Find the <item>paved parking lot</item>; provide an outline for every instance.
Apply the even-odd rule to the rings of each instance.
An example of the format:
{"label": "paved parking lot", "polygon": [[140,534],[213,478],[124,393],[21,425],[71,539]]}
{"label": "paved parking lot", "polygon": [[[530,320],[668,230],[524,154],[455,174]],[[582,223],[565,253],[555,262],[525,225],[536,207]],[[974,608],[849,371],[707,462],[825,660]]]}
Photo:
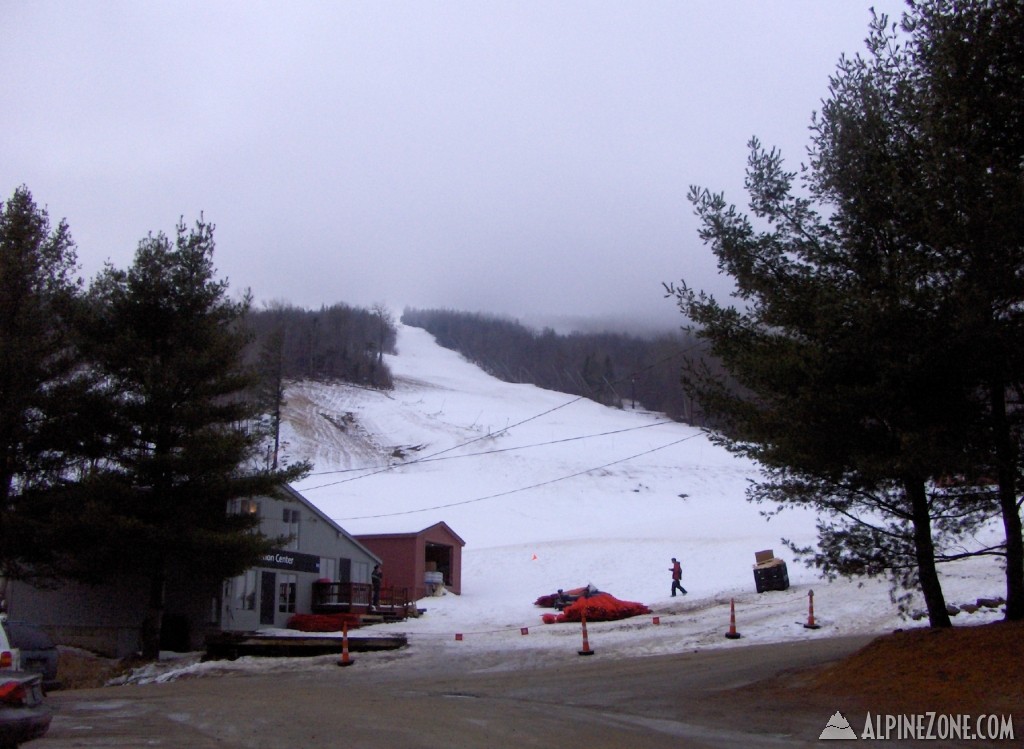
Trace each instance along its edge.
{"label": "paved parking lot", "polygon": [[48,736],[32,744],[33,749],[64,749],[68,747],[309,747],[541,747],[580,746],[596,749],[608,747],[779,747],[814,743],[836,706],[803,698],[795,702],[770,689],[742,689],[745,685],[844,656],[867,642],[860,636],[775,645],[738,646],[675,656],[602,660],[600,653],[550,666],[512,669],[464,667],[458,662],[406,665],[397,661],[383,668],[373,666],[374,654],[362,654],[349,669],[322,662],[307,669],[183,679],[171,683],[62,692],[50,696],[57,713]]}

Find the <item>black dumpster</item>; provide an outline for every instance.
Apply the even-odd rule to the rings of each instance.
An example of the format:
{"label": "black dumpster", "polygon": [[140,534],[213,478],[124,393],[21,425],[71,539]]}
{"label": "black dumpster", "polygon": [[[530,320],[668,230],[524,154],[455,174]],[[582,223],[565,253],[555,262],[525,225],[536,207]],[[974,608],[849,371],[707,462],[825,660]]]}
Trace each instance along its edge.
{"label": "black dumpster", "polygon": [[753,571],[756,589],[758,593],[775,590],[780,591],[787,590],[790,586],[787,567],[785,561],[778,559],[774,559],[770,562],[755,566]]}

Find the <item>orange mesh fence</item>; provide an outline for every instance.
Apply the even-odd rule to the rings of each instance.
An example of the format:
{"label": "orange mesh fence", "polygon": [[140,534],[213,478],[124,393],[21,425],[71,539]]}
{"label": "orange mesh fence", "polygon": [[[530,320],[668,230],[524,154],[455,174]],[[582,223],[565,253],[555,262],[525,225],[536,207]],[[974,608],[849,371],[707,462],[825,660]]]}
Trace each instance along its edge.
{"label": "orange mesh fence", "polygon": [[642,603],[622,601],[607,593],[599,593],[586,597],[581,597],[563,609],[562,614],[542,614],[542,622],[547,623],[579,622],[584,612],[588,621],[612,621],[650,613],[650,609]]}

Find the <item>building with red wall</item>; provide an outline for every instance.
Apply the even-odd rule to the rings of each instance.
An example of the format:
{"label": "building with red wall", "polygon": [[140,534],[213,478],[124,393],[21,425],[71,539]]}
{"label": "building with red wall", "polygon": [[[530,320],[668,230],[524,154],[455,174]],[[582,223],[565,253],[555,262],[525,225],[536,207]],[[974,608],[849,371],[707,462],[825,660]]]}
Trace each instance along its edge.
{"label": "building with red wall", "polygon": [[418,531],[360,535],[355,536],[359,543],[381,559],[384,576],[383,583],[384,587],[408,588],[410,600],[417,600],[431,594],[434,576],[427,573],[439,573],[444,586],[452,593],[461,594],[461,555],[465,542],[443,521]]}

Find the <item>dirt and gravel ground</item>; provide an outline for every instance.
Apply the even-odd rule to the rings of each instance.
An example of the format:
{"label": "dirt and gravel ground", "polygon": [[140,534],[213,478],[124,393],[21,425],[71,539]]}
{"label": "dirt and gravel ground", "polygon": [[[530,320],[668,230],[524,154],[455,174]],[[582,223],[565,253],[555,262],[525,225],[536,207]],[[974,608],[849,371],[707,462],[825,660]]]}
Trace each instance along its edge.
{"label": "dirt and gravel ground", "polygon": [[[867,714],[927,711],[1013,714],[1017,742],[1024,729],[1024,696],[1017,671],[1024,660],[1024,626],[999,624],[937,632],[925,631],[898,633],[873,641],[867,637],[820,639],[803,642],[716,649],[671,656],[602,661],[600,652],[553,666],[484,669],[460,661],[395,663],[386,668],[363,667],[359,661],[377,656],[361,653],[349,669],[322,661],[308,669],[181,680],[165,684],[70,690],[50,695],[57,712],[49,735],[31,745],[40,749],[76,747],[376,747],[664,747],[772,747],[814,745],[833,713],[840,710],[859,735]],[[917,742],[886,741],[885,746],[909,746]]]}

